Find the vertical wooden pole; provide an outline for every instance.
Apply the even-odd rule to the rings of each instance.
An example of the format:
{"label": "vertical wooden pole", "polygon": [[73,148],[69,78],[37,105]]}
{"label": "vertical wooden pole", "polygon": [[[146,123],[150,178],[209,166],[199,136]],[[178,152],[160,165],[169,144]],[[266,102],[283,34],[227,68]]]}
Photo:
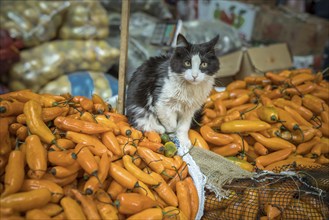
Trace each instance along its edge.
{"label": "vertical wooden pole", "polygon": [[130,6],[130,0],[121,0],[122,7],[121,12],[121,25],[120,46],[120,57],[119,62],[118,83],[118,93],[117,110],[119,113],[124,114],[125,110],[125,98],[126,82],[126,78],[127,56],[128,46],[129,28]]}

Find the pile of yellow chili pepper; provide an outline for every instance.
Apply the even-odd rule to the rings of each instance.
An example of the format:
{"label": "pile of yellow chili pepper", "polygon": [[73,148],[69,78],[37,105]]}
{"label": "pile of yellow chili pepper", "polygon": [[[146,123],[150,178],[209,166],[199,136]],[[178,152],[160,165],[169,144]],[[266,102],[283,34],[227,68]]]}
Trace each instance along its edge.
{"label": "pile of yellow chili pepper", "polygon": [[261,76],[248,76],[241,80],[236,80],[227,85],[224,91],[212,91],[204,106],[202,123],[198,130],[190,130],[190,141],[196,145],[212,151],[229,159],[243,168],[250,171],[258,169],[278,172],[295,167],[318,167],[324,164],[329,164],[329,83],[324,80],[321,72],[315,74],[309,69],[298,69],[294,70],[286,70],[276,73],[268,72]]}
{"label": "pile of yellow chili pepper", "polygon": [[162,219],[194,219],[198,211],[199,201],[197,190],[192,179],[189,175],[187,164],[179,156],[165,150],[167,145],[172,149],[173,143],[163,141],[160,135],[154,132],[143,133],[129,125],[126,116],[114,112],[98,95],[94,94],[91,99],[81,96],[42,94],[37,94],[27,90],[21,90],[0,95],[0,122],[1,126],[0,137],[0,190],[1,194],[0,207],[1,219],[143,219],[147,218]]}

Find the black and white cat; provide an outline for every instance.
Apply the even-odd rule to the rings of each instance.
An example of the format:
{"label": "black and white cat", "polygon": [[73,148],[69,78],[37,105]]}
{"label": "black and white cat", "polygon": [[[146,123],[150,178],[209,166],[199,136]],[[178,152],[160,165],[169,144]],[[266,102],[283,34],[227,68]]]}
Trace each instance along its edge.
{"label": "black and white cat", "polygon": [[164,56],[152,57],[139,67],[133,74],[128,84],[126,108],[126,113],[131,124],[137,128],[144,131],[155,131],[159,133],[175,133],[181,145],[187,148],[191,146],[188,136],[188,131],[190,127],[192,119],[196,111],[200,109],[214,85],[214,75],[219,69],[219,62],[216,56],[214,48],[220,36],[218,36],[206,43],[196,44],[189,43],[183,35],[179,34],[177,38],[177,45],[172,54]]}

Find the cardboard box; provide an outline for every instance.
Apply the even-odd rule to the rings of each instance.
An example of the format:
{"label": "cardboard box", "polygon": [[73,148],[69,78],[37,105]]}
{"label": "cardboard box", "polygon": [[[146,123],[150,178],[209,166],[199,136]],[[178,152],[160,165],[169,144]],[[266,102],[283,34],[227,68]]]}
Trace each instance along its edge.
{"label": "cardboard box", "polygon": [[217,86],[225,86],[234,80],[238,79],[242,79],[249,75],[262,75],[268,71],[278,71],[286,69],[289,69],[293,67],[293,63],[291,54],[286,44],[284,43],[280,43],[262,47],[244,48],[238,51],[219,57],[220,65],[220,70],[216,74],[216,82]]}
{"label": "cardboard box", "polygon": [[252,39],[252,35],[254,27],[254,22],[257,12],[260,8],[250,4],[246,4],[241,2],[235,1],[210,0],[199,0],[198,7],[198,16],[200,20],[214,20],[218,19],[236,28],[241,38],[249,41]]}
{"label": "cardboard box", "polygon": [[274,43],[287,43],[294,56],[302,56],[320,54],[324,52],[324,47],[326,42],[329,38],[329,21],[322,18],[305,13],[301,13],[293,11],[288,7],[282,6],[278,7],[274,7],[268,4],[255,4],[260,1],[245,1],[253,4],[249,4],[237,1],[209,0],[199,0],[198,5],[198,13],[199,19],[204,20],[218,19],[236,28],[241,38],[249,42],[259,42],[267,44]]}
{"label": "cardboard box", "polygon": [[282,7],[274,8],[262,6],[260,12],[262,12],[257,14],[255,22],[255,27],[252,34],[252,40],[266,43],[271,42],[286,42],[294,55],[297,56],[304,56],[318,54],[322,54],[326,43],[329,38],[329,21],[306,13],[298,13],[288,9],[288,7]]}

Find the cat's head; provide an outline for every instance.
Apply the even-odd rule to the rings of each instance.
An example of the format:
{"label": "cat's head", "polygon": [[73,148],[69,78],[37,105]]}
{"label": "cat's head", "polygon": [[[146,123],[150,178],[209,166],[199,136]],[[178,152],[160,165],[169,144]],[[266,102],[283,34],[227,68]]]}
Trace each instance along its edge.
{"label": "cat's head", "polygon": [[219,35],[207,42],[199,44],[195,44],[189,43],[183,35],[179,34],[177,38],[177,45],[171,58],[170,65],[172,71],[182,77],[187,81],[193,84],[197,84],[203,81],[207,80],[212,79],[214,75],[219,69],[219,62],[215,52],[214,48],[219,39]]}

